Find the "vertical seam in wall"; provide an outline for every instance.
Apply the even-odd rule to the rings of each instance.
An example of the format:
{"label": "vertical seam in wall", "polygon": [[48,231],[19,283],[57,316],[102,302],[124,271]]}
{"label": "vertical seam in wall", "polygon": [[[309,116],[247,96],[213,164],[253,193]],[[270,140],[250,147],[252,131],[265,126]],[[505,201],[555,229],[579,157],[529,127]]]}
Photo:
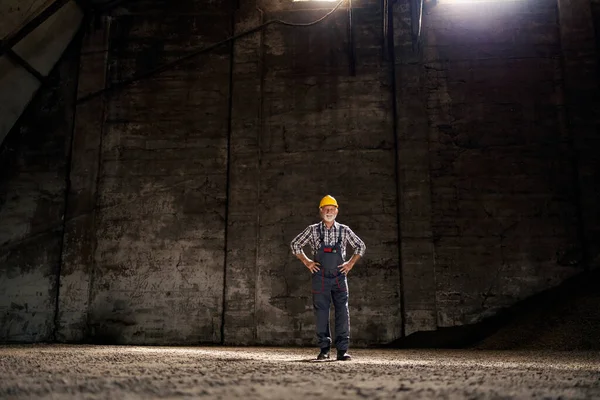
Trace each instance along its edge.
{"label": "vertical seam in wall", "polygon": [[353,15],[353,9],[352,0],[347,0],[347,17],[348,15],[347,24],[348,48],[349,67],[349,71],[351,76],[356,76],[356,67],[355,44],[354,36]]}
{"label": "vertical seam in wall", "polygon": [[388,38],[388,33],[387,35],[389,20],[388,15],[387,0],[380,0],[380,5],[382,12],[382,21],[381,40],[382,60],[385,61],[387,56],[386,54]]}
{"label": "vertical seam in wall", "polygon": [[571,119],[569,91],[567,87],[567,75],[563,45],[559,0],[556,0],[556,10],[557,26],[560,52],[559,57],[561,70],[562,84],[558,86],[562,91],[563,98],[564,128],[566,130],[569,153],[569,159],[571,166],[571,178],[574,183],[573,192],[577,222],[577,235],[582,247],[582,261],[585,271],[589,270],[589,252],[586,236],[585,224],[583,215],[582,194],[579,169],[579,160],[576,148],[574,142],[573,130],[570,123]]}
{"label": "vertical seam in wall", "polygon": [[72,161],[75,130],[76,110],[76,103],[78,92],[81,50],[85,31],[85,27],[88,23],[86,15],[82,19],[81,24],[72,42],[66,49],[64,54],[68,56],[74,45],[77,49],[77,53],[75,57],[77,61],[76,76],[74,80],[73,95],[73,106],[70,127],[69,145],[67,149],[65,180],[64,205],[62,215],[62,231],[59,247],[59,254],[56,275],[56,289],[55,300],[54,323],[52,337],[53,341],[57,342],[57,335],[59,327],[59,317],[60,307],[59,303],[60,297],[60,290],[62,269],[62,265],[64,261],[65,238],[67,221],[67,215],[69,204],[69,196],[71,188],[71,181],[70,177],[72,168]]}
{"label": "vertical seam in wall", "polygon": [[[225,201],[224,236],[224,255],[223,278],[222,306],[221,317],[221,325],[220,330],[221,338],[220,343],[225,344],[225,318],[227,301],[226,296],[227,290],[227,274],[228,252],[228,235],[229,215],[230,193],[231,169],[231,147],[232,125],[233,97],[233,77],[234,61],[235,41],[233,38],[230,42],[229,84],[227,128],[226,147],[227,151],[226,158],[226,187],[225,191],[226,197]],[[235,0],[230,1],[230,24],[231,36],[235,35]]]}
{"label": "vertical seam in wall", "polygon": [[[431,146],[432,140],[429,121],[429,116],[428,112],[425,116],[427,127],[427,161],[429,185],[429,224],[432,256],[431,263],[433,286],[434,322],[437,330],[438,327],[438,308],[436,262],[436,245],[434,239],[435,238],[433,226],[433,209],[434,187],[432,175],[432,155]],[[419,61],[419,95],[422,96],[422,101],[425,106],[428,100],[426,93],[425,84],[426,77],[423,72],[424,68],[424,62],[422,58],[422,47],[424,46],[419,45],[419,50],[420,54]],[[425,42],[427,37],[424,33],[423,35],[424,29],[422,27],[421,36],[422,34],[421,42]]]}
{"label": "vertical seam in wall", "polygon": [[[431,269],[432,273],[431,276],[433,283],[433,301],[434,323],[437,330],[438,327],[438,306],[437,287],[436,264],[436,247],[434,239],[435,237],[433,227],[433,210],[434,186],[431,172],[432,170],[432,155],[431,147],[432,139],[429,121],[429,116],[427,113],[425,117],[427,125],[426,135],[427,147],[427,165],[429,197],[429,218],[428,218],[430,237],[431,251]],[[425,84],[426,76],[423,72],[424,68],[423,53],[423,45],[420,44],[425,42],[427,38],[426,32],[422,25],[422,21],[419,21],[421,25],[419,29],[420,33],[417,48],[419,55],[419,67],[418,71],[419,77],[419,95],[422,104],[426,105],[428,100]],[[421,2],[419,7],[422,7]],[[421,15],[423,11],[421,8]]]}
{"label": "vertical seam in wall", "polygon": [[[264,93],[265,71],[264,65],[265,63],[265,50],[264,46],[265,34],[265,28],[260,30],[259,61],[259,104],[257,138],[257,182],[256,205],[256,232],[255,255],[255,272],[254,303],[254,342],[256,343],[258,339],[257,305],[259,300],[259,270],[260,224],[261,220],[260,211],[261,185],[261,155],[262,157],[261,138],[264,127]],[[260,14],[260,25],[264,24],[264,14],[263,10],[257,7]]]}
{"label": "vertical seam in wall", "polygon": [[[96,252],[98,244],[98,239],[96,229],[98,209],[97,207],[101,177],[102,163],[102,152],[104,131],[106,127],[106,117],[109,100],[104,92],[101,96],[100,134],[98,146],[98,154],[96,176],[96,182],[94,190],[94,197],[91,211],[92,215],[91,227],[92,243],[90,255],[91,261],[89,277],[88,296],[88,300],[86,310],[86,335],[89,339],[91,331],[91,316],[90,309],[92,302],[94,291],[93,289],[95,277],[96,263]],[[109,78],[110,39],[112,24],[111,25],[112,17],[105,17],[104,38],[104,46],[106,50],[104,62],[104,82],[103,89],[106,89]]]}
{"label": "vertical seam in wall", "polygon": [[401,212],[401,199],[402,195],[400,179],[399,154],[398,122],[397,107],[397,93],[395,49],[393,15],[394,15],[393,4],[392,0],[387,0],[388,13],[388,49],[390,57],[390,72],[392,95],[392,114],[393,118],[392,125],[395,148],[395,175],[397,200],[396,198],[397,218],[398,254],[399,282],[401,323],[400,328],[400,336],[404,338],[406,327],[406,315],[404,297],[404,285],[403,272],[402,257]]}

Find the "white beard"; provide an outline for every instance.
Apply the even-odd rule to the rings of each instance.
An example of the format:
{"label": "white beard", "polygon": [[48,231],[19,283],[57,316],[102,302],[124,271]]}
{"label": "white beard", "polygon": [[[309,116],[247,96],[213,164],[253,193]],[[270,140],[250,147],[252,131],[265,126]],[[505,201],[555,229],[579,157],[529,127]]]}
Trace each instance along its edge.
{"label": "white beard", "polygon": [[328,214],[323,216],[325,217],[324,218],[326,222],[330,222],[334,221],[336,217],[334,216],[336,215]]}

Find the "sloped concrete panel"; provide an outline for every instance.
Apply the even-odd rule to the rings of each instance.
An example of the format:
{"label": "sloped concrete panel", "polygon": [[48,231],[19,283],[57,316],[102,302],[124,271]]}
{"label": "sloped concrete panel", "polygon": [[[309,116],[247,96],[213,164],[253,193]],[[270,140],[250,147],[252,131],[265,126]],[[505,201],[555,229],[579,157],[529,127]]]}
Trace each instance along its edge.
{"label": "sloped concrete panel", "polygon": [[[14,46],[12,50],[43,75],[47,76],[57,62],[76,33],[83,18],[83,13],[74,0],[65,5],[27,36]],[[27,106],[39,88],[41,83],[27,71],[16,64],[5,54],[0,59],[0,142],[1,144],[8,133]]]}

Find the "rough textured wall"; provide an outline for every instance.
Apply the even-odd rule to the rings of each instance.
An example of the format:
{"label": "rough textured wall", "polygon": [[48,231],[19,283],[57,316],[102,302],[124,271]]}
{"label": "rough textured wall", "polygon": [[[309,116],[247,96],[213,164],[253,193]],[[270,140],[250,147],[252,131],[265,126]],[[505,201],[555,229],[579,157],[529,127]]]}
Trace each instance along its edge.
{"label": "rough textured wall", "polygon": [[[307,28],[273,26],[161,74],[77,107],[57,331],[59,340],[89,340],[135,343],[313,344],[310,285],[303,266],[290,254],[289,241],[306,225],[317,220],[316,202],[323,193],[333,193],[341,203],[340,221],[349,224],[368,244],[367,256],[350,275],[353,344],[385,343],[412,332],[473,322],[576,273],[581,260],[580,235],[593,239],[595,209],[588,198],[580,209],[573,177],[579,174],[582,197],[596,193],[591,180],[596,164],[590,149],[574,164],[571,149],[583,150],[594,126],[593,114],[578,106],[578,98],[590,82],[590,52],[571,51],[582,35],[575,17],[579,3],[558,8],[551,1],[442,5],[427,9],[420,53],[412,50],[409,2],[397,1],[394,7],[394,60],[383,55],[380,2],[361,1],[354,12],[356,76],[350,74],[345,10],[341,9],[323,24]],[[228,1],[189,1],[168,6],[166,1],[131,2],[90,35],[82,56],[79,96],[154,67],[273,18],[305,23],[326,14],[331,4],[281,1],[243,2],[232,16]],[[589,217],[587,227],[579,226],[578,212]]]}
{"label": "rough textured wall", "polygon": [[[80,341],[89,335],[89,302],[96,241],[96,208],[99,162],[101,151],[100,147],[105,116],[105,104],[103,96],[77,106],[75,116],[73,138],[71,148],[70,183],[67,200],[68,204],[65,215],[64,241],[60,280],[60,292],[57,316],[56,337],[57,341]],[[103,18],[89,24],[86,28],[86,35],[82,42],[77,93],[77,97],[81,98],[105,87],[108,52],[108,37],[111,19]]]}
{"label": "rough textured wall", "polygon": [[[572,76],[579,76],[584,77],[581,87],[583,93],[573,92],[571,98],[574,102],[586,99],[591,105],[573,108],[582,112],[578,120],[587,122],[586,134],[582,136],[582,144],[578,147],[583,152],[586,168],[585,180],[588,190],[581,193],[581,198],[585,200],[584,209],[589,210],[586,215],[582,215],[583,220],[589,221],[583,227],[586,232],[587,258],[594,269],[600,265],[600,250],[599,246],[600,226],[600,216],[597,205],[600,204],[600,186],[596,177],[600,168],[597,152],[598,140],[597,134],[600,123],[598,89],[600,77],[600,4],[599,0],[593,0],[591,4],[592,19],[593,23],[589,23],[589,13],[586,1],[581,5],[585,11],[581,16],[582,22],[576,19],[570,21],[571,32],[577,32],[577,28],[581,28],[585,33],[584,40],[580,40],[579,51],[580,57],[577,64],[583,73],[579,73],[577,69],[572,70]],[[577,36],[571,35],[572,44],[577,44]]]}
{"label": "rough textured wall", "polygon": [[569,254],[579,247],[577,232],[577,202],[569,152],[569,139],[561,105],[564,90],[561,66],[561,45],[557,25],[556,4],[551,1],[442,5],[432,9],[425,20],[423,50],[423,75],[429,125],[431,191],[438,326],[451,326],[474,322],[498,309],[560,282],[566,277],[578,271],[570,265]]}
{"label": "rough textured wall", "polygon": [[[349,224],[368,244],[369,258],[356,268],[351,284],[355,344],[379,343],[394,340],[400,331],[394,151],[390,107],[389,71],[381,61],[381,10],[377,2],[356,10],[357,38],[357,76],[350,76],[346,32],[346,12],[342,9],[324,25],[298,29],[277,27],[235,42],[231,121],[228,120],[230,47],[224,46],[185,65],[140,82],[106,99],[97,184],[93,222],[69,233],[69,242],[73,247],[73,265],[65,276],[71,286],[65,292],[64,341],[79,338],[139,343],[212,342],[282,344],[310,344],[314,341],[312,304],[308,276],[302,265],[290,254],[289,242],[301,229],[317,220],[316,203],[323,193],[334,193],[343,205],[341,221]],[[164,14],[161,2],[146,2],[111,20],[108,81],[118,81],[228,37],[232,21],[226,5],[216,3],[207,9],[197,1]],[[277,18],[300,22],[317,19],[327,11],[294,7],[274,12],[265,7],[264,19]],[[240,32],[260,24],[260,11],[247,4],[236,12],[235,31]],[[75,307],[86,307],[84,282],[90,282],[89,315],[77,314]],[[86,240],[85,229],[92,229],[97,237]],[[91,269],[86,269],[85,258],[91,251]],[[83,147],[75,152],[84,166]],[[225,228],[227,232],[227,257],[225,261]],[[227,311],[222,316],[223,292]],[[221,316],[226,334],[221,338]],[[227,188],[227,156],[230,170]]]}
{"label": "rough textured wall", "polygon": [[[259,232],[258,206],[260,197],[258,183],[260,178],[259,147],[262,128],[262,99],[263,53],[264,33],[251,35],[236,41],[233,50],[233,61],[235,78],[233,82],[232,113],[230,143],[230,188],[236,188],[228,192],[228,229],[227,240],[223,340],[226,344],[251,344],[257,342],[257,324],[256,315],[258,270],[256,266],[258,254],[257,239]],[[255,27],[262,23],[259,11],[249,2],[244,5],[235,21],[235,34],[239,33]]]}
{"label": "rough textured wall", "polygon": [[598,48],[599,39],[595,32],[599,28],[600,21],[594,18],[593,8],[597,7],[597,3],[584,0],[568,1],[558,0],[560,35],[564,76],[564,98],[565,118],[569,127],[572,159],[578,173],[573,176],[573,181],[577,182],[582,224],[580,228],[583,241],[582,262],[592,268],[598,268],[600,264],[600,207],[600,186],[597,176],[600,170],[600,160],[598,156],[600,117],[600,102],[598,82],[599,77]]}
{"label": "rough textured wall", "polygon": [[[349,278],[350,303],[353,343],[363,345],[390,341],[400,335],[401,317],[400,311],[394,140],[391,124],[389,70],[382,58],[381,37],[381,10],[378,2],[365,2],[354,11],[356,76],[351,75],[348,55],[347,16],[345,9],[338,10],[324,24],[301,28],[275,26],[236,45],[234,127],[232,141],[232,166],[227,268],[225,340],[230,343],[293,344],[314,344],[314,327],[310,277],[307,270],[291,253],[289,246],[291,239],[309,224],[318,221],[318,201],[323,194],[332,193],[340,203],[339,221],[347,224],[368,244],[367,257],[356,266]],[[310,3],[280,5],[262,2],[262,20],[279,19],[297,23],[315,21],[329,10]],[[261,13],[249,6],[240,11],[239,31],[257,25],[261,19]]]}
{"label": "rough textured wall", "polygon": [[64,213],[68,150],[71,136],[78,53],[75,49],[71,49],[50,77],[47,87],[40,92],[0,148],[0,342],[18,341],[23,342],[52,340],[56,307],[57,274],[59,270],[62,239],[62,217]]}
{"label": "rough textured wall", "polygon": [[[316,217],[315,200],[326,191],[336,195],[342,203],[340,221],[350,224],[369,244],[368,256],[354,271],[350,281],[354,341],[360,344],[388,342],[405,333],[473,322],[535,292],[554,285],[577,270],[565,265],[577,250],[577,220],[567,127],[560,107],[563,89],[556,7],[547,0],[530,7],[523,3],[431,7],[425,19],[421,52],[413,51],[408,3],[396,3],[394,23],[395,60],[386,60],[382,52],[380,3],[362,2],[355,11],[356,77],[350,74],[345,10],[339,10],[324,24],[306,28],[274,27],[237,41],[234,47],[232,87],[228,77],[230,49],[226,46],[191,63],[137,84],[107,99],[96,205],[89,329],[92,337],[149,343],[207,341],[232,343],[307,344],[312,342],[312,309],[303,268],[288,251],[289,240]],[[226,37],[232,24],[226,5],[213,3],[208,9],[193,1],[167,12],[162,2],[146,2],[112,21],[109,78],[116,81]],[[312,21],[327,12],[318,3],[244,3],[235,13],[234,31],[239,33],[274,17],[297,22]],[[393,129],[391,61],[396,75],[397,141]],[[398,241],[400,245],[401,277],[398,266]]]}
{"label": "rough textured wall", "polygon": [[397,186],[400,203],[399,211],[400,229],[401,283],[404,319],[404,334],[408,335],[416,331],[436,330],[437,325],[436,285],[433,234],[432,229],[432,201],[430,169],[431,160],[428,130],[429,126],[426,88],[422,57],[413,42],[410,1],[397,1],[393,7],[393,14],[388,27],[393,38],[393,51],[388,57],[394,68],[394,90],[396,110],[397,162],[398,177]]}
{"label": "rough textured wall", "polygon": [[[219,342],[220,335],[223,286],[224,222],[225,218],[229,53],[225,47],[196,60],[130,86],[110,96],[106,106],[102,132],[95,211],[95,236],[88,321],[91,340],[135,343],[180,343]],[[159,2],[134,4],[129,13],[112,20],[110,32],[108,83],[113,83],[180,57],[195,49],[221,40],[230,34],[230,15],[226,5],[216,2],[207,7],[199,2],[189,2],[166,12]]]}

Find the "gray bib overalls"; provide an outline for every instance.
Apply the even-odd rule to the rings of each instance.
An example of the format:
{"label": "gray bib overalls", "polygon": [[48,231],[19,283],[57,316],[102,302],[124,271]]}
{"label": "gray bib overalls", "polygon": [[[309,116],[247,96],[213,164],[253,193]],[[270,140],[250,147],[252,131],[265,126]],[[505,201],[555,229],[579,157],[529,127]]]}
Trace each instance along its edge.
{"label": "gray bib overalls", "polygon": [[315,261],[320,264],[320,270],[312,274],[312,283],[313,303],[316,320],[316,334],[320,348],[326,348],[331,346],[331,336],[329,322],[329,311],[332,298],[335,310],[335,347],[339,351],[348,349],[350,328],[349,324],[348,293],[347,277],[337,269],[344,263],[341,249],[343,228],[340,226],[339,236],[335,245],[326,245],[324,241],[324,233],[320,224],[319,226],[320,246],[316,253]]}

